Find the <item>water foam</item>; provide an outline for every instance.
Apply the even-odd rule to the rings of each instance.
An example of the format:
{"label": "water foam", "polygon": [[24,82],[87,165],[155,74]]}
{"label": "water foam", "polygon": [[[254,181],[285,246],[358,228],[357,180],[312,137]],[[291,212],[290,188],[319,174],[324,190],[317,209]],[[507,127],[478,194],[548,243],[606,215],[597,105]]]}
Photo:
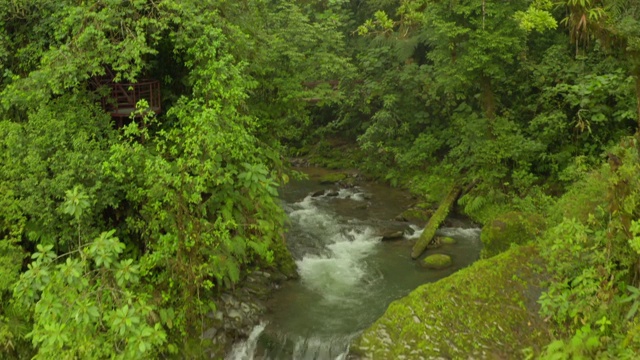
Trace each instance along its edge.
{"label": "water foam", "polygon": [[442,228],[437,231],[437,235],[452,237],[458,239],[464,240],[468,240],[473,242],[477,242],[480,240],[481,228]]}
{"label": "water foam", "polygon": [[[436,231],[436,235],[441,236],[445,236],[452,237],[458,240],[469,241],[474,242],[478,242],[480,238],[481,230],[480,228],[473,228],[443,227],[445,228],[440,228]],[[425,229],[412,224],[410,227],[414,230],[413,234],[404,236],[408,239],[417,239],[421,236]]]}
{"label": "water foam", "polygon": [[254,355],[259,337],[262,333],[266,326],[266,322],[262,322],[255,326],[246,340],[236,343],[226,358],[229,360],[254,360]]}
{"label": "water foam", "polygon": [[[292,221],[303,227],[316,236],[319,248],[316,254],[306,254],[300,260],[296,261],[302,282],[306,287],[319,294],[326,300],[333,302],[344,301],[361,283],[371,283],[367,279],[369,272],[363,259],[374,252],[381,238],[375,234],[375,230],[370,227],[351,223],[347,224],[340,224],[337,216],[318,206],[319,199],[309,196],[292,206],[293,210],[289,214]],[[348,189],[342,189],[339,196],[352,197],[357,194],[356,190]]]}
{"label": "water foam", "polygon": [[301,226],[306,228],[313,229],[313,231],[337,231],[336,227],[335,220],[328,214],[317,207],[315,203],[315,198],[308,196],[301,201],[296,203],[291,207],[291,211],[289,213],[289,217],[292,222],[296,222]]}
{"label": "water foam", "polygon": [[349,199],[357,201],[364,201],[365,199],[365,195],[360,188],[356,187],[352,188],[340,189],[338,192],[338,196],[336,196],[340,199]]}
{"label": "water foam", "polygon": [[422,228],[416,225],[412,224],[410,224],[410,227],[413,231],[413,233],[409,235],[406,235],[405,233],[405,238],[410,239],[416,239],[420,237],[424,230],[424,228]]}
{"label": "water foam", "polygon": [[303,284],[329,301],[344,301],[347,294],[351,293],[363,283],[367,283],[367,278],[370,272],[362,260],[376,250],[376,245],[380,242],[380,237],[375,236],[373,229],[366,227],[363,231],[352,229],[344,233],[339,233],[332,237],[333,242],[325,246],[329,253],[321,255],[307,255],[297,262],[299,271]]}

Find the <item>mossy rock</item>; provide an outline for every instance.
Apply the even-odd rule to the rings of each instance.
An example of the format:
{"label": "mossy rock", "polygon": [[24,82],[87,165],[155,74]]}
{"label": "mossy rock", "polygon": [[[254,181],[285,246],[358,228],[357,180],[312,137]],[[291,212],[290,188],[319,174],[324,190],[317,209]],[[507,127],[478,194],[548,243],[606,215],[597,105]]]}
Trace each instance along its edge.
{"label": "mossy rock", "polygon": [[423,267],[431,269],[437,269],[435,270],[443,269],[448,267],[452,264],[452,260],[450,256],[445,254],[434,254],[428,256],[423,259],[421,263]]}
{"label": "mossy rock", "polygon": [[440,243],[445,245],[449,245],[457,243],[455,242],[457,241],[453,238],[449,237],[444,236],[446,237],[440,237]]}
{"label": "mossy rock", "polygon": [[404,211],[396,217],[396,221],[404,221],[414,223],[421,225],[426,224],[429,219],[433,214],[434,211],[430,209],[424,209],[417,207],[413,207]]}
{"label": "mossy rock", "polygon": [[359,181],[357,177],[358,176],[348,176],[343,179],[339,181],[341,186],[346,188],[350,188],[355,187],[358,183]]}
{"label": "mossy rock", "polygon": [[297,266],[293,257],[291,253],[285,243],[284,239],[281,241],[275,241],[271,244],[270,248],[273,252],[274,264],[276,269],[280,271],[285,277],[291,279],[295,279],[299,277],[297,271]]}
{"label": "mossy rock", "polygon": [[541,234],[544,229],[545,225],[544,219],[540,216],[535,214],[529,214],[518,212],[507,212],[495,218],[487,223],[483,228],[481,234],[481,240],[483,244],[483,248],[481,254],[481,258],[488,258],[496,255],[509,249],[512,244],[524,244],[533,240]]}
{"label": "mossy rock", "polygon": [[472,265],[436,282],[422,285],[407,296],[392,303],[383,316],[352,342],[350,349],[350,358],[375,359],[429,359],[433,358],[454,359],[523,359],[522,349],[530,348],[537,354],[552,340],[553,325],[538,316],[539,305],[537,301],[541,292],[541,284],[548,277],[538,272],[545,267],[534,246],[529,245],[512,249],[491,259],[481,260]]}
{"label": "mossy rock", "polygon": [[320,178],[320,183],[323,184],[334,184],[344,180],[348,177],[348,175],[344,173],[331,173],[325,175]]}

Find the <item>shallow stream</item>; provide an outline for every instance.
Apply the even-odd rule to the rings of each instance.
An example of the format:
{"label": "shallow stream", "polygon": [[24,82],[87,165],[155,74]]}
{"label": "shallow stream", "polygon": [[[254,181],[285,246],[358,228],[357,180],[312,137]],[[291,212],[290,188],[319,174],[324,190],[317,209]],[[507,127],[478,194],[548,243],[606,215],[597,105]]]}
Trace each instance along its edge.
{"label": "shallow stream", "polygon": [[[287,282],[276,292],[268,304],[269,312],[262,323],[256,327],[247,341],[237,344],[230,355],[229,359],[345,359],[350,340],[380,317],[391,302],[406,295],[421,284],[436,281],[477,260],[480,251],[479,230],[467,222],[457,220],[456,227],[440,228],[439,234],[453,237],[457,242],[428,252],[449,254],[453,260],[453,266],[444,270],[426,270],[410,258],[411,247],[422,230],[416,225],[392,220],[413,202],[405,192],[374,184],[367,184],[349,189],[339,189],[332,185],[321,185],[318,179],[323,174],[321,169],[309,169],[309,180],[293,181],[282,190],[283,206],[289,216],[290,224],[287,240],[298,267],[301,280]],[[405,229],[405,238],[394,241],[381,241],[382,233],[399,229]],[[322,189],[338,191],[331,196],[323,195],[314,197],[309,195]]]}

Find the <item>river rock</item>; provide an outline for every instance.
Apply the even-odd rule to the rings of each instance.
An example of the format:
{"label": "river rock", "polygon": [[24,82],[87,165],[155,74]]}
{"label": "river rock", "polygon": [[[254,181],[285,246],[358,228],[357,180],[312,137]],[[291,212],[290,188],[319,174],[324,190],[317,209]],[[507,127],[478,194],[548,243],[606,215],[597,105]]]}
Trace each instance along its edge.
{"label": "river rock", "polygon": [[209,328],[202,334],[201,339],[203,340],[207,339],[211,340],[214,339],[217,333],[218,329],[216,328]]}
{"label": "river rock", "polygon": [[255,325],[259,323],[261,316],[267,311],[264,302],[273,289],[277,288],[277,284],[288,277],[277,270],[269,271],[256,271],[249,274],[240,282],[241,286],[232,291],[225,292],[216,299],[216,311],[207,315],[206,327],[201,336],[201,340],[206,340],[200,345],[204,347],[199,353],[210,353],[212,358],[221,358],[229,351],[232,344],[237,341],[248,337]]}
{"label": "river rock", "polygon": [[427,245],[426,249],[436,249],[442,246],[442,238],[440,237],[434,237]]}
{"label": "river rock", "polygon": [[304,158],[291,158],[290,160],[289,158],[290,164],[294,167],[307,167],[311,164],[309,164],[309,160]]}
{"label": "river rock", "polygon": [[349,176],[344,179],[340,181],[339,180],[339,185],[343,188],[351,188],[355,187],[358,183],[358,177],[354,176]]}
{"label": "river rock", "polygon": [[382,234],[382,241],[386,241],[399,240],[403,238],[404,236],[404,232],[400,230],[396,230],[398,231],[389,231],[385,233]]}
{"label": "river rock", "polygon": [[433,213],[434,210],[421,208],[426,205],[419,205],[411,207],[395,217],[395,221],[409,222],[417,224],[421,226],[425,225]]}
{"label": "river rock", "polygon": [[367,200],[371,200],[373,197],[373,195],[369,193],[360,193],[360,197],[361,195],[362,199]]}
{"label": "river rock", "polygon": [[339,195],[339,192],[335,190],[330,190],[325,193],[327,197],[335,197]]}
{"label": "river rock", "polygon": [[444,236],[445,237],[440,237],[440,240],[439,240],[441,244],[449,245],[457,243],[455,239],[450,237]]}
{"label": "river rock", "polygon": [[435,254],[425,257],[422,261],[422,266],[429,269],[437,269],[435,270],[443,269],[450,266],[452,264],[452,260],[449,255],[441,254]]}
{"label": "river rock", "polygon": [[228,313],[228,316],[235,319],[240,319],[242,316],[241,312],[235,309],[231,309]]}
{"label": "river rock", "polygon": [[324,195],[325,194],[325,190],[319,190],[314,192],[310,193],[311,197],[319,197]]}
{"label": "river rock", "polygon": [[345,173],[331,173],[325,175],[320,178],[320,183],[323,184],[334,184],[339,182],[347,178],[349,176]]}

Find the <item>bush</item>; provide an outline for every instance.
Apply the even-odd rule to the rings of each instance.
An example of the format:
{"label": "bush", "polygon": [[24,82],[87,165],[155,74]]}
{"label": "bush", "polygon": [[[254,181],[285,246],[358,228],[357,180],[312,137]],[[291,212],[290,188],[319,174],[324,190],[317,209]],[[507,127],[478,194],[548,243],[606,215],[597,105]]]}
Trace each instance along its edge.
{"label": "bush", "polygon": [[535,239],[544,230],[544,221],[539,215],[516,212],[507,212],[497,217],[490,221],[483,227],[481,235],[481,240],[484,246],[481,253],[482,258],[488,258],[508,250],[511,244],[524,244]]}

